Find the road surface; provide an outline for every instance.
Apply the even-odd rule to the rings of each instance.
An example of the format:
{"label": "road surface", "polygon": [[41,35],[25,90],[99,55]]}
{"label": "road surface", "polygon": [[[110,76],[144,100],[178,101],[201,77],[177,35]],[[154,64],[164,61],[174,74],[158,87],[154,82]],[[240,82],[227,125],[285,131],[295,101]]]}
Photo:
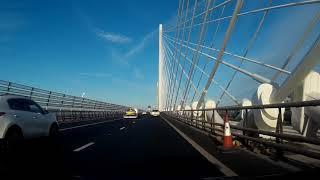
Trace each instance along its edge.
{"label": "road surface", "polygon": [[56,177],[54,178],[79,179],[99,179],[129,177],[145,177],[149,178],[180,177],[190,177],[198,179],[213,177],[220,177],[225,175],[215,166],[211,163],[197,151],[173,129],[165,122],[158,117],[153,117],[145,116],[138,119],[121,119],[110,122],[100,122],[92,124],[75,124],[61,127],[61,133],[57,145],[53,145],[45,139],[30,141],[26,142],[24,146],[18,154],[7,156],[3,158],[1,170],[3,175],[10,178],[16,175],[22,175],[16,172],[23,172],[25,176],[39,176],[45,178]]}
{"label": "road surface", "polygon": [[[240,177],[247,177],[263,179],[286,178],[278,176],[297,177],[312,175],[308,172],[291,174],[289,168],[280,163],[274,162],[243,150],[237,150],[229,152],[221,152],[214,142],[210,137],[182,124],[172,120],[168,121],[158,117],[143,116],[138,119],[126,119],[120,118],[113,120],[80,122],[61,125],[59,139],[55,142],[50,141],[46,138],[29,141],[26,141],[18,152],[6,153],[0,153],[0,179],[26,178],[31,179],[37,178],[43,179],[146,179],[213,179],[236,175]],[[311,172],[317,174],[317,169]]]}

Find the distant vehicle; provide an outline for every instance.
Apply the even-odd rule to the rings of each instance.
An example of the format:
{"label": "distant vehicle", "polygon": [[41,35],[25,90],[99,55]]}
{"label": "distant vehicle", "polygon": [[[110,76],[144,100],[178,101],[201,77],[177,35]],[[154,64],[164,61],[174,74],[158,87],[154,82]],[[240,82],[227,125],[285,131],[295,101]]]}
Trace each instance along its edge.
{"label": "distant vehicle", "polygon": [[147,113],[148,112],[144,111],[143,110],[142,115],[146,115]]}
{"label": "distant vehicle", "polygon": [[137,118],[138,116],[138,110],[137,109],[129,108],[126,112],[124,116],[122,117],[127,118]]}
{"label": "distant vehicle", "polygon": [[152,116],[160,116],[160,112],[159,111],[155,109],[156,110],[152,110],[151,113]]}
{"label": "distant vehicle", "polygon": [[44,136],[56,137],[58,135],[59,129],[55,114],[50,113],[47,111],[42,109],[37,103],[30,99],[22,96],[10,95],[0,95],[0,140],[5,146],[5,148],[13,147],[17,145],[24,139],[29,139],[36,138]]}

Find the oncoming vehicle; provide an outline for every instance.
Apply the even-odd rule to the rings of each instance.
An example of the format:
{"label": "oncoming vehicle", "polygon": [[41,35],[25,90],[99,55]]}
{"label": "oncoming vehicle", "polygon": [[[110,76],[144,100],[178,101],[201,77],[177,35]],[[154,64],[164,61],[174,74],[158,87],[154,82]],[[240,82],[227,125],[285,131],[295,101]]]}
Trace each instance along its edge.
{"label": "oncoming vehicle", "polygon": [[37,103],[30,99],[22,96],[10,95],[0,95],[0,141],[4,144],[4,148],[9,148],[16,145],[24,139],[29,139],[36,138],[44,136],[56,137],[58,135],[59,129],[58,123],[54,114],[48,113],[48,111],[42,109]]}
{"label": "oncoming vehicle", "polygon": [[151,111],[151,115],[154,116],[160,116],[160,114],[159,110],[154,109],[154,110]]}
{"label": "oncoming vehicle", "polygon": [[127,118],[137,118],[138,116],[138,110],[137,109],[129,108],[126,112],[124,116],[122,117]]}

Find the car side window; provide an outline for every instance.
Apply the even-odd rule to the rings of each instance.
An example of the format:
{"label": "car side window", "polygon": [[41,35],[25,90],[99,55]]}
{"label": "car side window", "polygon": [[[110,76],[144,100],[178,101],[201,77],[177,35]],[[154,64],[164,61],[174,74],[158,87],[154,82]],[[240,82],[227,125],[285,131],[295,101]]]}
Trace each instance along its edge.
{"label": "car side window", "polygon": [[40,113],[43,114],[43,111],[41,107],[33,101],[31,99],[28,103],[29,109],[29,111],[36,113]]}
{"label": "car side window", "polygon": [[8,104],[10,108],[10,109],[15,110],[25,111],[29,111],[29,107],[27,101],[25,99],[21,99],[15,98],[16,99],[11,99],[7,100]]}
{"label": "car side window", "polygon": [[30,104],[29,107],[31,112],[40,113],[41,113],[41,110],[35,105],[34,104]]}

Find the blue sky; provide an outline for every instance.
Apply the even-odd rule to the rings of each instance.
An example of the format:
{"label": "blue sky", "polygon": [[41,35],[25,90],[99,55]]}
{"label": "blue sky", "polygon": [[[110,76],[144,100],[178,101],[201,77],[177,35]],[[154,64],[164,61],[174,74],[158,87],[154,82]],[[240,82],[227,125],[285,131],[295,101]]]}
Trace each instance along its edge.
{"label": "blue sky", "polygon": [[[90,1],[84,0],[30,0],[26,1],[6,0],[0,0],[0,68],[0,79],[29,85],[73,95],[80,96],[84,91],[86,97],[109,102],[145,108],[148,104],[154,106],[156,102],[156,86],[158,70],[158,27],[159,23],[172,26],[176,25],[175,17],[178,9],[178,0],[94,0]],[[268,14],[251,50],[245,56],[278,67],[282,65],[302,35],[313,17],[319,12],[320,4],[313,4],[304,6],[271,10]],[[242,56],[261,19],[263,12],[239,17],[225,50]],[[228,91],[239,100],[251,97],[259,84],[254,80],[243,74],[238,73]],[[230,20],[223,20],[213,42],[217,23],[210,23],[203,44],[219,49],[222,42]],[[320,22],[315,27],[304,43],[303,48],[296,52],[293,61],[285,68],[291,72],[311,45],[315,38],[319,36]],[[226,87],[234,70],[221,64],[214,78],[222,87]],[[244,62],[241,67],[246,70],[270,78],[274,75],[275,71],[249,62]],[[245,0],[241,12],[270,6],[270,0]],[[218,100],[223,91],[216,85],[211,85],[206,98]],[[231,1],[223,12],[223,17],[231,15],[237,1]],[[197,42],[200,26],[192,28],[191,42]],[[238,66],[240,61],[230,56],[224,55],[223,60],[234,65]],[[273,6],[302,0],[271,1]],[[210,18],[214,19],[221,16],[222,7],[212,13]],[[200,81],[200,71],[195,71],[194,76],[194,82]],[[230,98],[225,95],[222,99],[223,105],[230,104]],[[197,14],[204,10],[204,0],[197,7]],[[200,56],[199,63],[201,67],[207,62],[207,58]],[[209,75],[214,64],[212,60],[205,70]],[[180,91],[185,88],[186,77],[182,76]],[[280,84],[284,81],[287,76],[283,75],[275,81]],[[201,79],[199,90],[204,87],[206,79]],[[191,15],[194,1],[190,1],[189,18]],[[175,37],[175,32],[167,33],[171,37]],[[191,66],[187,63],[185,70],[189,71]],[[218,52],[207,52],[216,57]],[[215,0],[215,5],[220,3],[224,0]],[[190,102],[194,93],[190,89]],[[193,57],[193,53],[188,52],[189,59]],[[201,17],[194,22],[201,22]],[[182,93],[177,96],[181,99]]]}
{"label": "blue sky", "polygon": [[75,0],[71,1],[59,0],[52,1],[34,0],[23,1],[7,0],[0,0],[0,68],[0,79],[6,80],[70,94],[80,96],[82,92],[86,92],[86,97],[121,104],[143,107],[149,105],[155,105],[158,56],[158,24],[172,18],[176,13],[178,1],[166,0],[157,1],[143,0],[120,0],[99,0]]}

